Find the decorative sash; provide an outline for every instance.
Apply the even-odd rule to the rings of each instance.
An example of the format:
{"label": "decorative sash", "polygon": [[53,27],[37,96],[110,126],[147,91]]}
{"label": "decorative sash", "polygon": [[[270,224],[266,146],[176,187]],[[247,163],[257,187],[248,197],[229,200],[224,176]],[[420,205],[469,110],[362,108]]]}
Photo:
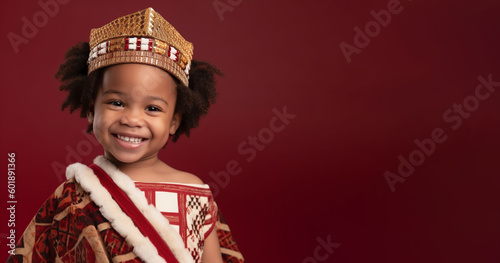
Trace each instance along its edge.
{"label": "decorative sash", "polygon": [[157,249],[160,256],[168,262],[178,263],[178,261],[173,254],[165,242],[151,224],[144,216],[130,199],[111,179],[106,173],[105,171],[95,164],[88,165],[92,169],[102,185],[107,189],[116,202],[121,208],[132,220],[142,234],[150,239],[150,240]]}

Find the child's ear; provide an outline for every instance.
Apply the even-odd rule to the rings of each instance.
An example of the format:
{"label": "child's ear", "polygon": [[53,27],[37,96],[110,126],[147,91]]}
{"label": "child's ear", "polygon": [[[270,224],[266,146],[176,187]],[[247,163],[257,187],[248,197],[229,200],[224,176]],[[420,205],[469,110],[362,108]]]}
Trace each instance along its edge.
{"label": "child's ear", "polygon": [[87,118],[89,123],[93,123],[94,117],[92,112],[88,112],[87,114]]}
{"label": "child's ear", "polygon": [[174,135],[176,131],[179,127],[182,119],[180,114],[179,113],[175,113],[173,117],[170,126],[170,135]]}

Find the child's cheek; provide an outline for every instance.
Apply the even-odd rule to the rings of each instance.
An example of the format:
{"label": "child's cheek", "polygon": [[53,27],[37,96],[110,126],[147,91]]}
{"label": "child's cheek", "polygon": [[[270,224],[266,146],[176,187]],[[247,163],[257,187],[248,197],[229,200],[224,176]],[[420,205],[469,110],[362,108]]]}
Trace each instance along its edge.
{"label": "child's cheek", "polygon": [[95,116],[93,124],[93,132],[98,142],[102,145],[103,143],[103,136],[105,132],[102,121],[102,120],[99,115]]}

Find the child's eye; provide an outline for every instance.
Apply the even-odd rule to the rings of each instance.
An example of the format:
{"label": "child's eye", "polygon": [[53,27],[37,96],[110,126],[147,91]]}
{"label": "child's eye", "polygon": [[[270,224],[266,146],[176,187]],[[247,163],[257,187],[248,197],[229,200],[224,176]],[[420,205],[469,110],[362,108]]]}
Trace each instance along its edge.
{"label": "child's eye", "polygon": [[162,111],[161,108],[154,106],[149,106],[145,109],[148,111],[156,112],[160,112]]}
{"label": "child's eye", "polygon": [[123,107],[123,103],[121,101],[113,100],[114,101],[110,101],[106,104],[108,104],[119,107]]}

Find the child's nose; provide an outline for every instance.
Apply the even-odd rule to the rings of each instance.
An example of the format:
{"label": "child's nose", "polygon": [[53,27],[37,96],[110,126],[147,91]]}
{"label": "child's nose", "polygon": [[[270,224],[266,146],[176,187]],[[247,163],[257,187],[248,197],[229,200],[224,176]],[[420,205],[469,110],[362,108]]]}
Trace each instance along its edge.
{"label": "child's nose", "polygon": [[122,116],[121,117],[120,122],[122,125],[126,125],[132,127],[142,127],[144,124],[144,119],[142,110],[134,109],[129,109],[124,111]]}

